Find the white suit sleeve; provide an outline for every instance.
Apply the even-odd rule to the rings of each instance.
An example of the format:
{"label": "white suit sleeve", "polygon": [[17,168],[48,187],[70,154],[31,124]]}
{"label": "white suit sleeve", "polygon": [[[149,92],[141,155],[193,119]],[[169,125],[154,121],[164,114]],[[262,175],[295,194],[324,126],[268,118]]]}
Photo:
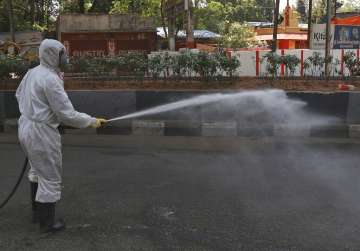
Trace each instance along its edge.
{"label": "white suit sleeve", "polygon": [[84,113],[77,112],[74,108],[65,91],[63,86],[61,82],[56,80],[57,79],[52,79],[52,81],[47,82],[44,89],[47,99],[52,110],[56,115],[59,121],[66,125],[78,128],[85,128],[89,126],[93,123],[95,123],[96,119]]}

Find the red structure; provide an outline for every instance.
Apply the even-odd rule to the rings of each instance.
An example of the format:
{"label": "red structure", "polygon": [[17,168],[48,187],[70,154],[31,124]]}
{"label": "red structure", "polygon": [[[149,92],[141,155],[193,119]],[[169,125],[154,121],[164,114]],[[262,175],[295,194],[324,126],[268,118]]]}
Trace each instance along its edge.
{"label": "red structure", "polygon": [[[278,26],[277,45],[277,49],[304,49],[309,48],[307,37],[307,26],[303,27],[299,26],[299,22],[298,21],[299,17],[297,12],[292,9],[289,4],[289,1],[287,1],[287,6],[286,6],[283,14],[284,18],[283,22]],[[260,27],[255,29],[256,35],[255,37],[257,40],[265,42],[270,45],[272,41],[273,37],[273,28],[264,28]]]}

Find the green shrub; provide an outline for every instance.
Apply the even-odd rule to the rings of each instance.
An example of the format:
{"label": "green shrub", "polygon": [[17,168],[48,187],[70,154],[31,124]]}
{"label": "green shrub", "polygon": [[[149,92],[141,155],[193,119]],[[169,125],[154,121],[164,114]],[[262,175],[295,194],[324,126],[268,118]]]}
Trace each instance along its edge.
{"label": "green shrub", "polygon": [[86,56],[82,56],[80,57],[70,57],[69,61],[69,65],[68,67],[70,72],[81,73],[87,73],[91,71],[91,58]]}
{"label": "green shrub", "polygon": [[323,69],[325,62],[325,58],[321,56],[322,55],[318,52],[314,52],[311,56],[306,59],[307,63],[308,64],[311,71],[311,75],[313,76],[320,75],[320,76],[324,75]]}
{"label": "green shrub", "polygon": [[148,68],[148,59],[146,54],[142,53],[135,52],[131,52],[122,55],[119,57],[123,57],[123,65],[124,69],[131,73],[134,73],[135,76],[142,77],[144,76]]}
{"label": "green shrub", "polygon": [[28,70],[30,66],[30,62],[27,61],[19,57],[11,57],[4,55],[0,55],[0,78],[2,79],[15,78],[21,78],[25,75]]}
{"label": "green shrub", "polygon": [[267,64],[266,67],[267,73],[271,75],[273,77],[277,77],[278,73],[278,70],[282,61],[280,56],[275,53],[271,52],[268,52],[263,56],[262,61],[266,60]]}
{"label": "green shrub", "polygon": [[238,67],[240,67],[241,64],[239,60],[235,57],[228,57],[223,53],[218,53],[216,54],[215,55],[216,59],[221,72],[224,72],[228,75],[226,76],[232,77]]}
{"label": "green shrub", "polygon": [[344,58],[344,62],[349,71],[351,76],[359,76],[360,74],[360,59],[356,56],[354,52],[346,52],[344,55],[343,60]]}
{"label": "green shrub", "polygon": [[196,54],[190,51],[191,50],[188,50],[180,52],[180,54],[172,56],[171,65],[172,72],[179,77],[191,77],[194,70],[196,57]]}
{"label": "green shrub", "polygon": [[285,67],[286,71],[286,76],[293,76],[295,73],[296,68],[299,64],[300,63],[300,59],[295,55],[282,55],[280,61],[281,59],[281,63],[283,63]]}
{"label": "green shrub", "polygon": [[194,56],[193,67],[194,71],[202,77],[207,78],[216,76],[218,63],[214,56],[208,53],[204,52],[200,52]]}
{"label": "green shrub", "polygon": [[152,75],[153,78],[158,78],[164,70],[166,66],[164,62],[165,57],[160,54],[156,54],[156,55],[151,56],[148,61],[148,65],[149,71]]}

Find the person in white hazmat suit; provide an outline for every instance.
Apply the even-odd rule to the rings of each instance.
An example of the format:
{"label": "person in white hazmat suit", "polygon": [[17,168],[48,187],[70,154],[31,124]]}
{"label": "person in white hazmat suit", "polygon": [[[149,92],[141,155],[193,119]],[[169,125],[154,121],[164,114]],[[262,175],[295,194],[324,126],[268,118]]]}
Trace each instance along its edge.
{"label": "person in white hazmat suit", "polygon": [[65,223],[61,220],[55,220],[55,203],[60,200],[62,187],[62,166],[61,137],[57,127],[62,123],[77,128],[84,128],[89,127],[98,128],[107,120],[92,117],[84,113],[80,113],[75,110],[64,89],[64,85],[60,71],[67,62],[67,57],[65,48],[59,41],[50,39],[44,39],[39,48],[40,65],[28,71],[21,82],[16,92],[16,97],[18,101],[21,116],[19,120],[19,127],[18,134],[20,143],[25,153],[29,160],[30,165],[29,178],[31,186],[31,190],[33,217],[33,223],[40,223],[40,232],[53,232],[61,230],[65,228]]}

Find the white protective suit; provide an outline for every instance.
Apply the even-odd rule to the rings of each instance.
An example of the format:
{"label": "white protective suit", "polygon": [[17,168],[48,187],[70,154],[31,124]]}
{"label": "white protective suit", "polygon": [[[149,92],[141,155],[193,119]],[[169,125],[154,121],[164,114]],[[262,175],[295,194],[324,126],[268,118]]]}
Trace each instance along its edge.
{"label": "white protective suit", "polygon": [[20,142],[23,149],[29,160],[30,165],[29,178],[30,182],[38,182],[38,188],[36,196],[36,201],[43,203],[52,203],[61,199],[62,167],[61,137],[57,129],[60,123],[79,128],[85,128],[96,122],[96,119],[86,114],[75,111],[64,89],[64,85],[63,81],[60,77],[59,60],[59,52],[66,49],[58,40],[45,39],[41,44],[39,49],[40,65],[28,71],[17,90],[16,97],[18,101],[21,114],[18,133]]}

